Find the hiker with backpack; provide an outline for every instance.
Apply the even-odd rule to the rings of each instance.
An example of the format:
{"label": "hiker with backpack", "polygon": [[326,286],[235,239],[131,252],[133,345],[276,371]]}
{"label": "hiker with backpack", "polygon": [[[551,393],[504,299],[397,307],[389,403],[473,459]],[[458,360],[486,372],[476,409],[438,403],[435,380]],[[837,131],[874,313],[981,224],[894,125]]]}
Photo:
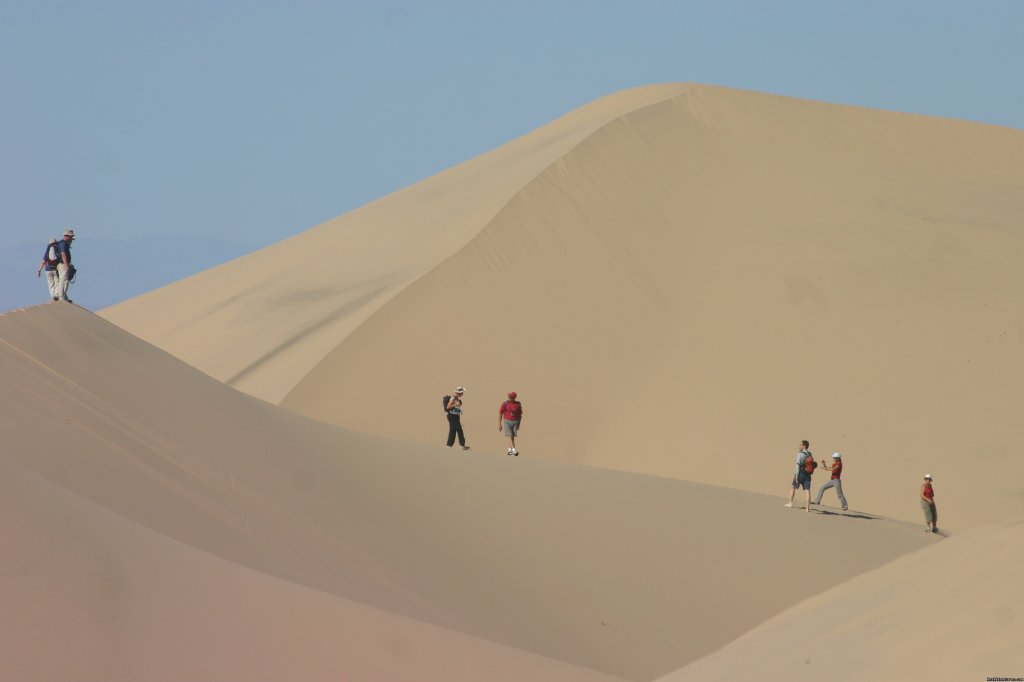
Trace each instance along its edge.
{"label": "hiker with backpack", "polygon": [[443,398],[444,407],[449,426],[449,432],[447,442],[447,447],[452,447],[457,436],[461,449],[466,450],[471,449],[466,444],[466,440],[461,423],[462,405],[462,398],[465,391],[464,387],[458,386],[453,395],[445,395]]}
{"label": "hiker with backpack", "polygon": [[522,403],[517,400],[517,393],[513,391],[507,394],[508,399],[502,403],[499,409],[499,419],[498,430],[503,432],[505,436],[509,439],[509,447],[507,453],[510,456],[518,456],[518,452],[515,440],[522,422],[523,410]]}
{"label": "hiker with backpack", "polygon": [[803,440],[801,443],[801,450],[797,453],[795,470],[788,502],[785,506],[792,509],[795,494],[797,489],[802,487],[806,494],[806,498],[805,511],[810,512],[810,495],[811,479],[814,469],[818,466],[809,449],[809,441]]}
{"label": "hiker with backpack", "polygon": [[828,465],[825,460],[820,461],[822,468],[831,472],[831,479],[821,486],[816,496],[814,504],[820,506],[822,497],[825,491],[831,488],[835,489],[843,511],[848,511],[848,504],[843,492],[841,478],[843,463],[841,457],[841,453],[837,451],[832,455],[833,461],[833,465]]}
{"label": "hiker with backpack", "polygon": [[47,283],[50,296],[53,302],[58,301],[60,296],[59,289],[59,278],[57,270],[57,266],[60,261],[57,251],[58,239],[50,238],[39,267],[37,270],[37,278],[41,276],[41,271],[46,270]]}
{"label": "hiker with backpack", "polygon": [[57,243],[56,250],[58,261],[57,265],[58,281],[58,293],[59,300],[70,303],[72,302],[67,295],[68,288],[76,273],[76,268],[72,265],[71,256],[71,246],[75,236],[74,229],[69,229],[64,232],[62,240]]}

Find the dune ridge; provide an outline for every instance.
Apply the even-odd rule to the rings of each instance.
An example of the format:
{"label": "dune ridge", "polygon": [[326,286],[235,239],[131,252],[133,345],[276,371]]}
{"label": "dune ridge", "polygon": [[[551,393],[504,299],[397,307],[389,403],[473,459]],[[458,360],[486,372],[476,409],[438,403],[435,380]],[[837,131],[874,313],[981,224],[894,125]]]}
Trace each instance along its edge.
{"label": "dune ridge", "polygon": [[[292,413],[236,391],[77,306],[48,305],[0,316],[0,368],[6,379],[0,398],[0,426],[5,434],[4,470],[11,474],[12,532],[3,534],[8,559],[31,556],[31,563],[0,572],[0,591],[24,597],[3,619],[6,632],[14,632],[31,596],[51,591],[83,605],[80,621],[58,622],[67,602],[50,601],[22,635],[57,668],[73,666],[77,650],[31,636],[52,627],[92,650],[93,664],[157,665],[164,645],[150,639],[197,618],[197,594],[211,611],[237,609],[246,596],[266,589],[268,601],[251,605],[253,622],[232,635],[232,641],[268,641],[282,632],[270,616],[274,609],[294,609],[289,621],[338,629],[344,638],[355,618],[396,630],[422,644],[436,638],[455,658],[464,647],[466,679],[486,668],[481,658],[560,679],[653,679],[709,654],[787,607],[796,583],[809,594],[937,541],[912,525],[868,515],[807,514],[782,508],[777,498],[657,477],[551,461],[485,456],[355,433]],[[110,638],[110,624],[132,623],[138,655],[125,653],[126,639]],[[82,525],[41,514],[57,497]],[[206,648],[167,670],[205,669]],[[191,567],[193,579],[175,582],[163,560]],[[316,635],[317,665],[337,664]],[[163,595],[139,594],[148,579],[170,591]],[[376,648],[378,670],[401,665]],[[429,659],[437,679],[448,679],[442,660]],[[797,569],[813,560],[822,572],[802,577]],[[24,658],[0,657],[9,672]],[[82,576],[66,585],[65,570]],[[227,627],[219,616],[205,627]],[[266,669],[283,670],[283,658]],[[238,590],[219,589],[234,580]]]}
{"label": "dune ridge", "polygon": [[234,387],[272,402],[279,402],[316,363],[395,294],[466,245],[524,183],[609,120],[634,107],[668,97],[680,90],[680,85],[665,85],[614,93],[503,146],[277,244],[102,311],[108,319]]}

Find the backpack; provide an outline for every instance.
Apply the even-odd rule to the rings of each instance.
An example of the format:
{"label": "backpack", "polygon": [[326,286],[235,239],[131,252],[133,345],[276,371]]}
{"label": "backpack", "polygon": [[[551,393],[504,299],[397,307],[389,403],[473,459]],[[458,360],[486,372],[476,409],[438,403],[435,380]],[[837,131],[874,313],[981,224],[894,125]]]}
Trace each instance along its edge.
{"label": "backpack", "polygon": [[804,472],[812,475],[817,466],[817,463],[814,459],[812,454],[808,451],[806,457],[804,461],[803,468]]}
{"label": "backpack", "polygon": [[56,267],[60,261],[57,251],[57,244],[48,244],[44,253],[43,259],[47,267]]}
{"label": "backpack", "polygon": [[446,414],[449,412],[448,407],[449,402],[451,398],[451,395],[447,394],[443,396],[443,409]]}
{"label": "backpack", "polygon": [[510,421],[517,421],[521,418],[522,406],[518,401],[506,400],[503,406],[503,418],[504,418]]}

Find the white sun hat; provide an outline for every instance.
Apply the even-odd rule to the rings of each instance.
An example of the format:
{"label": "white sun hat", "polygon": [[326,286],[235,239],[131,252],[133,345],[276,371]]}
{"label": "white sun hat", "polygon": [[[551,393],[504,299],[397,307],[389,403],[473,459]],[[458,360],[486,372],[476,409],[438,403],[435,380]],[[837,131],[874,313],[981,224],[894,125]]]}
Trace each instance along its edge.
{"label": "white sun hat", "polygon": [[837,451],[833,453],[832,458],[837,459],[841,458],[841,456],[840,452]]}

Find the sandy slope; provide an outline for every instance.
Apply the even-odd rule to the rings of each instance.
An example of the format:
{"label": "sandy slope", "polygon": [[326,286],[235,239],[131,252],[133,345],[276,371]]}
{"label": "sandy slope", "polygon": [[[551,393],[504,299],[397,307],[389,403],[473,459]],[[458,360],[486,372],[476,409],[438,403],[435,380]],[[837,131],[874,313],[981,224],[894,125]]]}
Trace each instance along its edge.
{"label": "sandy slope", "polygon": [[[973,123],[847,107],[705,86],[675,85],[628,91],[589,105],[524,138],[265,251],[104,312],[108,318],[213,374],[295,411],[355,429],[421,443],[440,443],[446,433],[438,398],[457,383],[469,386],[465,422],[474,447],[499,452],[495,410],[507,390],[519,390],[526,406],[522,451],[534,456],[652,473],[778,495],[784,492],[797,439],[810,438],[818,455],[845,452],[848,497],[856,508],[917,522],[917,485],[925,471],[933,472],[946,526],[956,529],[1018,515],[1024,459],[1014,454],[1022,439],[1024,292],[1024,132]],[[337,266],[308,266],[320,242],[333,244]]]}
{"label": "sandy slope", "polygon": [[[142,604],[119,613],[149,633],[161,633],[161,618],[188,626],[190,588],[172,581],[158,556],[195,566],[197,591],[213,612],[235,609],[248,593],[267,589],[269,604],[254,603],[254,622],[236,636],[265,642],[281,631],[268,614],[286,609],[290,620],[343,625],[354,611],[329,597],[317,607],[302,586],[556,660],[630,679],[651,679],[709,654],[792,604],[794,594],[811,594],[936,541],[914,526],[862,515],[808,514],[783,508],[776,497],[566,463],[457,452],[353,433],[295,414],[237,392],[76,306],[48,305],[0,316],[0,429],[5,434],[3,461],[32,473],[41,483],[14,502],[28,529],[6,556],[18,556],[39,537],[38,566],[53,570],[0,572],[4,594],[23,595],[67,589],[61,562],[85,571],[73,594],[101,605]],[[141,527],[138,533],[110,517],[83,511],[81,533],[51,526],[64,517],[39,516],[55,495],[56,485]],[[120,616],[87,610],[75,639],[100,648],[90,660],[128,663],[108,626]],[[155,596],[139,597],[139,586],[151,580],[181,594],[186,603],[172,606]],[[479,645],[431,631],[456,650],[465,645],[468,667],[484,649]],[[520,663],[577,679],[583,672],[523,657]],[[232,567],[153,538],[154,533],[238,564]],[[6,632],[18,627],[24,602],[0,616]],[[49,651],[55,665],[74,666],[74,650]],[[134,555],[151,544],[158,557],[139,564]],[[238,592],[216,589],[238,579]]]}
{"label": "sandy slope", "polygon": [[975,529],[928,549],[901,558],[801,603],[712,655],[663,678],[662,682],[800,680],[965,680],[1021,676],[1024,671],[1024,587],[1020,579],[1020,567],[1024,557],[1024,520],[998,526]]}
{"label": "sandy slope", "polygon": [[682,86],[666,85],[613,94],[508,144],[271,247],[103,311],[105,317],[236,388],[273,402],[278,402],[359,324],[408,284],[462,248],[503,208],[519,189],[575,145],[609,121],[632,109],[676,94]]}
{"label": "sandy slope", "polygon": [[0,626],[0,676],[5,680],[47,680],[113,682],[204,680],[252,682],[365,680],[463,682],[495,681],[614,682],[620,678],[585,670],[388,613],[259,573],[194,549],[124,519],[0,459],[0,597],[4,605]]}
{"label": "sandy slope", "polygon": [[[440,389],[457,382],[472,388],[466,424],[474,440],[497,448],[494,411],[507,389],[517,389],[527,406],[524,451],[542,456],[673,476],[771,493],[785,486],[796,440],[809,437],[820,456],[845,451],[848,494],[856,508],[917,520],[916,487],[924,472],[933,472],[950,527],[999,520],[1024,511],[1019,495],[1024,459],[1013,455],[1024,433],[1017,415],[1024,407],[1023,307],[1024,132],[969,123],[873,111],[718,89],[692,88],[675,98],[636,110],[602,128],[537,177],[467,247],[409,287],[352,334],[282,402],[285,406],[332,422],[421,442],[435,442],[444,430],[430,410]],[[418,334],[448,316],[457,335]]]}

